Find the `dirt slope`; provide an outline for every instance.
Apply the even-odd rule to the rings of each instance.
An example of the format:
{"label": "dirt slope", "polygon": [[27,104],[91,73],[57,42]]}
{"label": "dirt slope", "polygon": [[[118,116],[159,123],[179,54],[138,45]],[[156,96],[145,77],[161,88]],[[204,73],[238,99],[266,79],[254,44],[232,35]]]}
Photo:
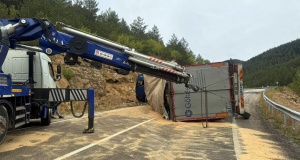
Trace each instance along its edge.
{"label": "dirt slope", "polygon": [[[56,55],[51,57],[55,71],[57,65],[61,63],[62,71],[65,69],[73,70],[71,71],[76,74],[68,80],[63,76],[61,80],[56,82],[59,88],[66,88],[68,85],[72,88],[77,88],[84,89],[93,88],[95,91],[95,106],[96,110],[104,110],[123,107],[128,106],[132,106],[136,104],[135,92],[135,88],[137,73],[131,73],[128,75],[121,75],[116,73],[111,66],[103,65],[101,69],[99,69],[99,65],[87,60],[79,59],[81,63],[73,66],[65,65],[64,62],[63,55]],[[69,103],[63,104],[60,110],[69,110]]]}
{"label": "dirt slope", "polygon": [[287,107],[296,111],[300,112],[300,97],[299,97],[294,93],[293,92],[290,88],[286,87],[284,87],[277,89],[273,89],[267,92],[267,97],[271,99],[273,101],[277,103]]}

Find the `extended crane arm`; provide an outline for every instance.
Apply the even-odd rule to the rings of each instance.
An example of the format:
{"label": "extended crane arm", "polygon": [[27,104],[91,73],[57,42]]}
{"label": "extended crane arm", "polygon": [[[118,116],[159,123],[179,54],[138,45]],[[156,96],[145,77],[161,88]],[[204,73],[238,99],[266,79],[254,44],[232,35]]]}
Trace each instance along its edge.
{"label": "extended crane arm", "polygon": [[0,19],[0,28],[1,32],[0,39],[0,67],[2,67],[8,51],[8,48],[15,48],[17,44],[23,41],[32,41],[38,39],[42,37],[46,37],[51,44],[53,45],[53,49],[60,49],[63,53],[63,51],[66,52],[69,47],[66,45],[67,43],[60,35],[53,25],[49,21],[45,19],[27,18],[23,18],[21,19]]}
{"label": "extended crane arm", "polygon": [[2,65],[7,53],[7,46],[14,48],[20,41],[31,41],[39,38],[39,44],[44,53],[51,55],[67,52],[65,59],[66,62],[76,62],[78,56],[109,65],[128,71],[137,71],[174,82],[179,83],[183,83],[190,88],[194,89],[196,87],[188,83],[191,77],[191,75],[186,72],[184,67],[178,65],[171,62],[168,62],[144,55],[135,51],[134,50],[122,45],[108,40],[85,33],[68,26],[62,28],[63,32],[57,31],[54,25],[52,25],[47,19],[25,18],[20,19],[6,20],[0,20],[3,26],[0,27],[1,31],[1,45],[5,46],[6,50],[0,50],[2,56],[0,58],[0,67]]}

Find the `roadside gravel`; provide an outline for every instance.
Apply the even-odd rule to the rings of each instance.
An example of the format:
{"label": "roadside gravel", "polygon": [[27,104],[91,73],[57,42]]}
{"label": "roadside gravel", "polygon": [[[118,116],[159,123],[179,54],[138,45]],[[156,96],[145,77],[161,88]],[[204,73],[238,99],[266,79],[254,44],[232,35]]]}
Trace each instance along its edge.
{"label": "roadside gravel", "polygon": [[246,109],[251,115],[250,119],[246,120],[240,117],[236,118],[236,123],[239,128],[239,132],[242,145],[242,154],[238,157],[243,160],[247,159],[288,159],[295,160],[300,159],[299,155],[300,151],[300,147],[287,139],[284,136],[281,132],[273,127],[272,123],[269,122],[264,118],[259,105],[260,93],[252,93],[251,98],[248,98],[246,104],[247,104]]}

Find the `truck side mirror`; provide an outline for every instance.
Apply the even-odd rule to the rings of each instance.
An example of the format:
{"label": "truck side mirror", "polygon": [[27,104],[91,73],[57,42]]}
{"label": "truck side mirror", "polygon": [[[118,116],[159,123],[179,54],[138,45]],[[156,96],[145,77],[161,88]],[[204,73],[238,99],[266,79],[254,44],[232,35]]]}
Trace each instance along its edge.
{"label": "truck side mirror", "polygon": [[57,69],[56,80],[60,80],[61,78],[61,66],[59,65],[58,64]]}

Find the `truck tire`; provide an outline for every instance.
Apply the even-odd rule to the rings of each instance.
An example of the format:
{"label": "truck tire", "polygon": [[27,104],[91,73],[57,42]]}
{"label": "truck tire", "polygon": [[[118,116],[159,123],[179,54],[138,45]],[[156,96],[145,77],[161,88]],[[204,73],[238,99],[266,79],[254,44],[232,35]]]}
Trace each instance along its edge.
{"label": "truck tire", "polygon": [[50,109],[47,109],[46,118],[41,118],[41,125],[46,126],[50,125],[51,121],[51,114]]}
{"label": "truck tire", "polygon": [[8,113],[6,109],[3,105],[0,105],[0,144],[2,143],[6,135],[8,128],[9,121],[8,117]]}

